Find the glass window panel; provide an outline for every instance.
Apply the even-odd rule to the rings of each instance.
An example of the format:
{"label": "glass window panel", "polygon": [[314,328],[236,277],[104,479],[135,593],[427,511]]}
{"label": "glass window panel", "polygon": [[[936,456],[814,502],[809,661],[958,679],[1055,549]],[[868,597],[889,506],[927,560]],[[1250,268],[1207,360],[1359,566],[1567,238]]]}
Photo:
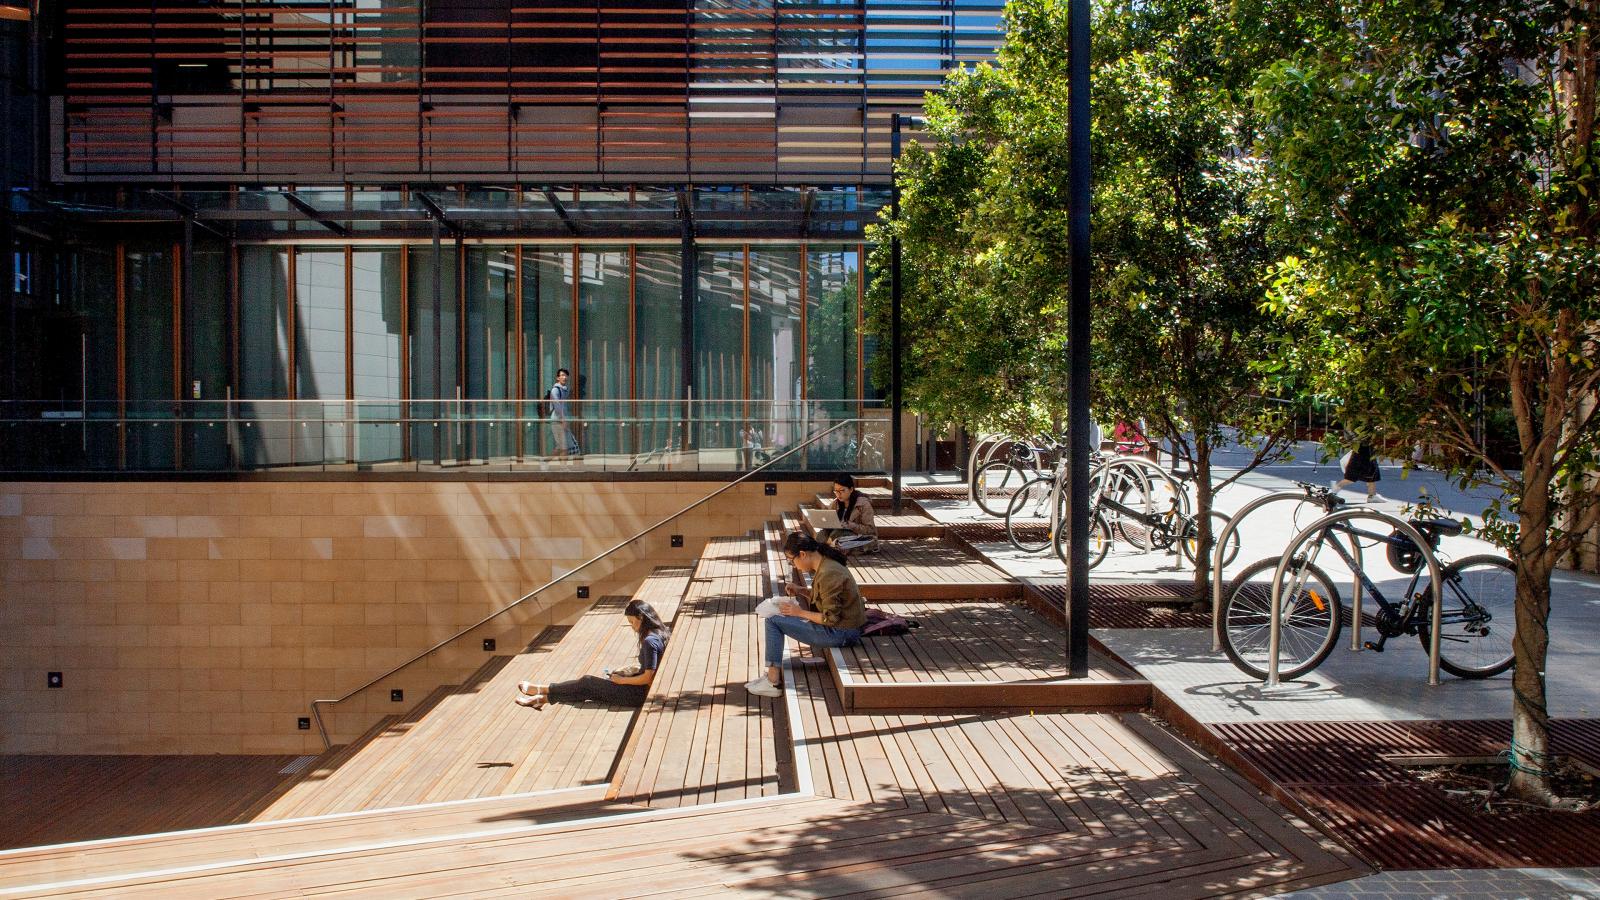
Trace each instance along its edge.
{"label": "glass window panel", "polygon": [[505,400],[514,375],[507,370],[513,357],[507,342],[515,339],[516,248],[475,246],[466,248],[467,325],[466,342],[466,396],[479,401],[470,405],[474,417],[479,420],[465,435],[471,444],[465,449],[469,457],[481,459],[511,456],[515,432],[507,428],[511,408],[508,404],[483,402],[487,400]]}
{"label": "glass window panel", "polygon": [[[819,401],[842,400],[853,401],[857,395],[857,353],[858,272],[859,262],[856,248],[819,249],[813,246],[807,256],[807,372],[808,398]],[[854,404],[845,404],[840,408],[848,408]]]}
{"label": "glass window panel", "polygon": [[239,247],[239,376],[237,412],[241,421],[235,429],[234,437],[242,468],[290,463],[288,404],[284,403],[260,403],[252,401],[283,401],[289,396],[288,381],[288,250],[264,245]]}
{"label": "glass window panel", "polygon": [[228,463],[226,429],[215,421],[224,415],[228,367],[225,355],[229,343],[226,333],[226,248],[219,244],[197,241],[191,253],[191,271],[188,279],[190,320],[185,330],[191,367],[190,380],[200,384],[197,397],[194,384],[183,385],[186,399],[202,401],[190,404],[191,414],[208,422],[190,426],[185,446],[185,466],[190,469],[213,470],[226,468]]}
{"label": "glass window panel", "polygon": [[760,248],[751,249],[749,283],[749,348],[750,420],[743,436],[741,465],[748,468],[773,447],[781,448],[798,438],[802,379],[801,310],[801,257],[798,248]]}
{"label": "glass window panel", "polygon": [[67,260],[71,308],[82,327],[76,363],[84,382],[81,397],[87,399],[89,419],[102,421],[90,427],[78,447],[90,465],[97,468],[116,466],[119,430],[112,420],[117,414],[117,313],[116,260],[114,247],[85,247],[73,248]]}
{"label": "glass window panel", "polygon": [[[410,246],[408,264],[408,295],[412,334],[410,359],[412,397],[417,400],[440,399],[451,401],[455,400],[458,349],[456,251],[449,243],[441,246],[437,267],[432,244]],[[413,429],[412,455],[419,460],[453,456],[452,431],[446,418],[454,407],[433,403],[412,403],[412,416],[420,420]],[[435,301],[435,274],[438,291]],[[436,442],[436,435],[446,440]]]}
{"label": "glass window panel", "polygon": [[[697,260],[694,336],[695,348],[695,414],[702,421],[698,441],[703,466],[732,467],[736,461],[734,452],[738,421],[743,416],[744,337],[746,266],[744,249],[700,250]],[[730,451],[719,456],[717,450]]]}
{"label": "glass window panel", "polygon": [[174,384],[174,303],[173,256],[170,246],[128,246],[125,259],[125,384],[128,416],[139,421],[129,424],[126,443],[128,468],[159,469],[170,467],[174,461],[174,433],[170,421],[173,414]]}
{"label": "glass window panel", "polygon": [[[353,386],[355,400],[397,400],[403,396],[401,376],[401,338],[406,324],[401,319],[402,267],[401,248],[354,250],[351,256],[352,348]],[[399,459],[402,455],[402,442],[399,424],[400,404],[365,402],[358,407],[356,440],[358,461],[369,462]]]}
{"label": "glass window panel", "polygon": [[635,323],[636,336],[634,370],[635,397],[662,402],[639,404],[639,453],[646,454],[639,465],[654,468],[664,467],[666,454],[675,449],[681,437],[674,423],[680,421],[676,402],[682,395],[681,349],[682,345],[682,317],[681,250],[640,247],[636,252]]}
{"label": "glass window panel", "polygon": [[580,363],[575,374],[579,383],[575,395],[584,400],[580,445],[586,453],[613,454],[628,451],[632,441],[625,432],[625,404],[606,402],[627,399],[631,389],[629,373],[630,255],[626,248],[610,249],[585,249],[579,255],[579,283]]}
{"label": "glass window panel", "polygon": [[[569,248],[553,249],[524,248],[523,253],[524,352],[527,358],[525,379],[526,396],[532,401],[545,396],[553,384],[559,368],[574,369],[573,253]],[[549,456],[561,450],[549,429],[530,426],[525,433],[525,453]],[[576,385],[569,381],[575,398],[581,398]]]}
{"label": "glass window panel", "polygon": [[295,290],[296,312],[296,397],[302,400],[345,400],[345,252],[341,248],[330,250],[302,250],[297,252]]}

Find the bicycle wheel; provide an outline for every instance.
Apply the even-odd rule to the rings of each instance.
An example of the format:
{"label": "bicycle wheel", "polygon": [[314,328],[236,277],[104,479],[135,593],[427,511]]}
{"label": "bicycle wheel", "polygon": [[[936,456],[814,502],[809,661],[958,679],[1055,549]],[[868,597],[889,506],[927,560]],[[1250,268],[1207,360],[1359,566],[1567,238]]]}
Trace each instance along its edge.
{"label": "bicycle wheel", "polygon": [[[1197,525],[1192,521],[1188,533],[1180,543],[1185,558],[1192,564],[1196,564],[1199,545]],[[1241,537],[1235,530],[1229,537],[1222,561],[1223,568],[1232,563],[1237,556],[1241,546]],[[1221,535],[1222,531],[1230,521],[1230,517],[1213,509],[1208,516],[1211,521],[1211,530],[1213,542]]]}
{"label": "bicycle wheel", "polygon": [[[1342,627],[1342,608],[1337,589],[1328,575],[1315,565],[1302,560],[1285,572],[1283,604],[1280,611],[1279,678],[1288,680],[1316,668],[1335,647]],[[1254,563],[1233,580],[1225,594],[1220,632],[1224,651],[1237,668],[1255,678],[1266,678],[1269,655],[1271,607],[1271,577],[1280,561],[1272,557]]]}
{"label": "bicycle wheel", "polygon": [[[1507,559],[1490,555],[1476,555],[1459,560],[1444,568],[1441,617],[1440,668],[1458,677],[1473,679],[1492,677],[1510,669],[1514,662],[1513,639],[1515,631],[1516,582],[1514,567]],[[1420,637],[1425,653],[1430,645],[1431,609],[1424,607]]]}
{"label": "bicycle wheel", "polygon": [[984,465],[976,475],[974,485],[974,496],[979,507],[986,513],[997,518],[1004,518],[1011,497],[1032,477],[1032,473],[1026,473],[1009,460],[994,460]]}
{"label": "bicycle wheel", "polygon": [[1006,534],[1012,545],[1023,552],[1036,553],[1048,549],[1051,541],[1050,532],[1051,517],[1049,504],[1054,491],[1054,478],[1049,476],[1040,476],[1029,481],[1012,495],[1005,514]]}
{"label": "bicycle wheel", "polygon": [[1087,568],[1091,571],[1104,560],[1112,543],[1112,536],[1109,524],[1103,516],[1096,514],[1090,524],[1090,531]]}

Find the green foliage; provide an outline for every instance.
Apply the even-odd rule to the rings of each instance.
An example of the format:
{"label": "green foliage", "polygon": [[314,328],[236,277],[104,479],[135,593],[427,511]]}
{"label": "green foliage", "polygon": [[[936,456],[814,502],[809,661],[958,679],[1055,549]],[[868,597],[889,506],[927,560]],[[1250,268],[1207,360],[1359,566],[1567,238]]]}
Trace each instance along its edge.
{"label": "green foliage", "polygon": [[[1600,317],[1600,265],[1594,206],[1592,48],[1586,41],[1585,9],[1560,2],[1390,2],[1361,3],[1345,13],[1364,27],[1314,27],[1301,49],[1272,66],[1258,83],[1257,100],[1268,123],[1268,201],[1283,211],[1278,236],[1302,249],[1279,264],[1266,309],[1287,326],[1277,345],[1275,369],[1301,391],[1341,399],[1343,424],[1365,437],[1438,448],[1432,459],[1471,482],[1482,468],[1520,509],[1529,490],[1555,503],[1553,513],[1586,513],[1594,494],[1582,476],[1594,469],[1596,422],[1583,408],[1595,385],[1596,348],[1590,323]],[[1518,427],[1522,471],[1505,467],[1474,424],[1484,397],[1507,397]],[[1588,59],[1590,94],[1575,92],[1572,51],[1579,46]],[[1517,531],[1496,514],[1498,539],[1515,550]],[[1550,521],[1558,552],[1571,536]]]}

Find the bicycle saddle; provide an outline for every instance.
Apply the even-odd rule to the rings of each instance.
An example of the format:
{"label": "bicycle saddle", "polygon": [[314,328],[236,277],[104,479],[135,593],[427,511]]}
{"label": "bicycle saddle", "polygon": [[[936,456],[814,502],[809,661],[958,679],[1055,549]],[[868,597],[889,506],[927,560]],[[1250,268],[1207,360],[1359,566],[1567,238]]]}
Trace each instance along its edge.
{"label": "bicycle saddle", "polygon": [[1457,536],[1463,531],[1463,522],[1447,517],[1429,519],[1410,519],[1409,523],[1427,536],[1434,538],[1441,536]]}

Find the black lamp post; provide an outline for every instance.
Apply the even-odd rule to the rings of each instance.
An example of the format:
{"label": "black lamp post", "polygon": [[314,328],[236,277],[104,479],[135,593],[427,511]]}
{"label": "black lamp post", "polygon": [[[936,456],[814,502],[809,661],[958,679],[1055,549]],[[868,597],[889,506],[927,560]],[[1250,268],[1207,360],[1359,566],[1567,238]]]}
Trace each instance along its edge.
{"label": "black lamp post", "polygon": [[1090,324],[1090,109],[1090,0],[1070,0],[1069,13],[1069,298],[1068,328],[1069,408],[1069,485],[1065,525],[1068,529],[1067,601],[1066,605],[1068,676],[1087,677],[1089,593],[1087,555],[1089,535],[1089,448]]}

